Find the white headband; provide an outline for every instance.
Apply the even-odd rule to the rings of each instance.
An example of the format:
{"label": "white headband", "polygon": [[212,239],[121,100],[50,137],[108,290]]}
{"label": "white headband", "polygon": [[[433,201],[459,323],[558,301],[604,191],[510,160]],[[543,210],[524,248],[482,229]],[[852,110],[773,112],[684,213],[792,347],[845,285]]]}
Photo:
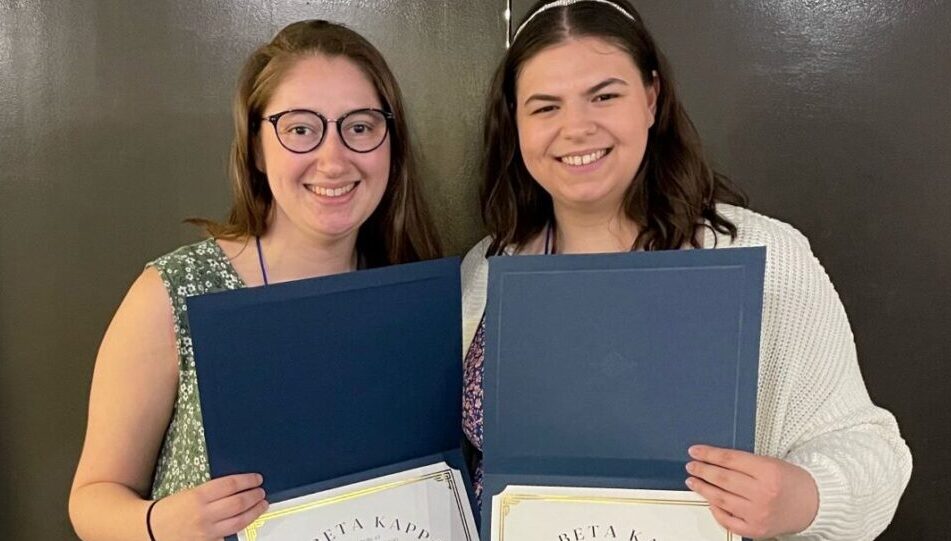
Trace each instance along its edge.
{"label": "white headband", "polygon": [[543,6],[537,10],[521,24],[512,37],[513,44],[519,34],[528,24],[532,20],[539,14],[549,9],[559,7],[565,7],[582,2],[593,2],[608,5],[616,9],[626,17],[632,21],[637,22],[635,17],[617,4],[608,0],[555,0]]}

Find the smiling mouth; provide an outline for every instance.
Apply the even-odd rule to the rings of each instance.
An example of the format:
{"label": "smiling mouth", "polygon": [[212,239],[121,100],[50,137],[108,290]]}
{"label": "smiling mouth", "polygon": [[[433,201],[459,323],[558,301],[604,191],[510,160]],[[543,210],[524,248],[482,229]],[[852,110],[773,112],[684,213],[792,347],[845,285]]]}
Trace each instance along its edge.
{"label": "smiling mouth", "polygon": [[611,152],[612,147],[606,148],[579,154],[571,154],[562,156],[557,159],[564,164],[572,166],[582,166],[597,162]]}
{"label": "smiling mouth", "polygon": [[315,194],[324,197],[332,198],[343,197],[352,191],[361,181],[355,181],[344,185],[333,188],[319,186],[314,184],[305,184],[306,189]]}

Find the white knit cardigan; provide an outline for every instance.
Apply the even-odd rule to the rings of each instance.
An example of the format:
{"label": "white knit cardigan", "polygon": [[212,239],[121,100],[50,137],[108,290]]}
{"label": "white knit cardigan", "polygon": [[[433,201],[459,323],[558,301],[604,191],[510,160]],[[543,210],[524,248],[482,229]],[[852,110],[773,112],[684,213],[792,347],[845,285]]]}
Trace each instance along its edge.
{"label": "white knit cardigan", "polygon": [[[811,251],[807,238],[787,224],[739,207],[719,205],[718,212],[738,227],[738,237],[731,242],[729,236],[705,232],[703,248],[767,246],[767,256],[764,288],[755,448],[758,454],[782,458],[809,471],[818,486],[820,503],[816,519],[805,531],[788,539],[807,540],[872,540],[889,524],[912,471],[912,458],[891,413],[872,404],[859,369],[853,335],[843,306],[828,276]],[[469,251],[462,264],[464,357],[485,310],[488,266],[485,255],[490,239],[486,237]]]}

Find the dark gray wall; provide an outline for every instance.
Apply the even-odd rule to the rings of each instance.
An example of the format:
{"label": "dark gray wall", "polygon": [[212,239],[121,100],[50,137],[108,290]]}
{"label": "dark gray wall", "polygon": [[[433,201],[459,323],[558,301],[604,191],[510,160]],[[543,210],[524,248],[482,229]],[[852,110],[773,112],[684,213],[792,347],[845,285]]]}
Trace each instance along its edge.
{"label": "dark gray wall", "polygon": [[225,168],[231,133],[229,105],[239,67],[251,50],[292,20],[319,17],[344,22],[368,37],[384,54],[399,77],[422,158],[426,186],[449,250],[459,253],[479,237],[474,196],[482,96],[491,65],[503,50],[504,26],[499,1],[408,0],[304,1],[259,0],[221,1],[166,0],[0,1],[0,527],[10,539],[74,539],[66,511],[68,490],[84,434],[89,384],[98,343],[120,299],[145,262],[199,236],[198,230],[180,223],[187,216],[225,217],[229,200]]}
{"label": "dark gray wall", "polygon": [[[894,412],[915,459],[913,476],[894,521],[881,539],[947,539],[951,526],[951,473],[951,410],[948,406],[951,352],[951,122],[951,2],[936,0],[719,1],[633,0],[673,65],[682,97],[716,164],[749,193],[752,208],[791,223],[806,234],[837,288],[852,323],[863,373],[873,400]],[[512,12],[517,23],[534,1],[515,0]]]}
{"label": "dark gray wall", "polygon": [[[190,215],[223,217],[228,198],[224,169],[230,129],[228,105],[238,66],[251,49],[290,20],[320,16],[347,22],[377,44],[399,74],[425,165],[425,179],[450,250],[457,254],[480,235],[474,201],[480,113],[487,78],[502,49],[502,0],[277,1],[106,0],[77,2],[0,0],[0,528],[12,539],[71,539],[65,503],[84,429],[87,394],[96,348],[112,312],[144,262],[198,235],[179,220]],[[947,88],[951,80],[951,6],[941,0],[858,0],[745,2],[645,0],[637,3],[675,67],[682,93],[715,161],[751,195],[754,208],[793,223],[806,234],[835,282],[853,323],[864,374],[873,399],[896,414],[915,455],[915,473],[897,518],[883,539],[942,539],[951,528],[951,477],[942,466],[951,463],[951,414],[945,403],[951,310],[947,269],[951,268],[951,113]],[[530,3],[516,0],[512,9],[517,19]]]}

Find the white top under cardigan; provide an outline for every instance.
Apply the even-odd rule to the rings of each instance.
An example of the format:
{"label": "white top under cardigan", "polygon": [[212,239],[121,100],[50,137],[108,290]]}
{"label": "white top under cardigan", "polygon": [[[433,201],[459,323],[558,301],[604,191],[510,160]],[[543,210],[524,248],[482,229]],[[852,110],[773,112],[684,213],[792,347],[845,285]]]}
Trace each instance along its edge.
{"label": "white top under cardigan", "polygon": [[[853,335],[843,306],[825,271],[811,251],[807,238],[787,224],[739,207],[719,205],[718,212],[738,227],[738,237],[731,242],[729,236],[705,232],[703,248],[767,246],[762,325],[755,448],[758,454],[782,458],[809,471],[817,483],[820,502],[816,518],[807,530],[789,539],[840,540],[874,539],[889,524],[912,471],[912,458],[891,413],[872,404],[859,369]],[[462,263],[464,358],[485,310],[488,266],[485,254],[489,241],[487,237],[470,250]]]}

